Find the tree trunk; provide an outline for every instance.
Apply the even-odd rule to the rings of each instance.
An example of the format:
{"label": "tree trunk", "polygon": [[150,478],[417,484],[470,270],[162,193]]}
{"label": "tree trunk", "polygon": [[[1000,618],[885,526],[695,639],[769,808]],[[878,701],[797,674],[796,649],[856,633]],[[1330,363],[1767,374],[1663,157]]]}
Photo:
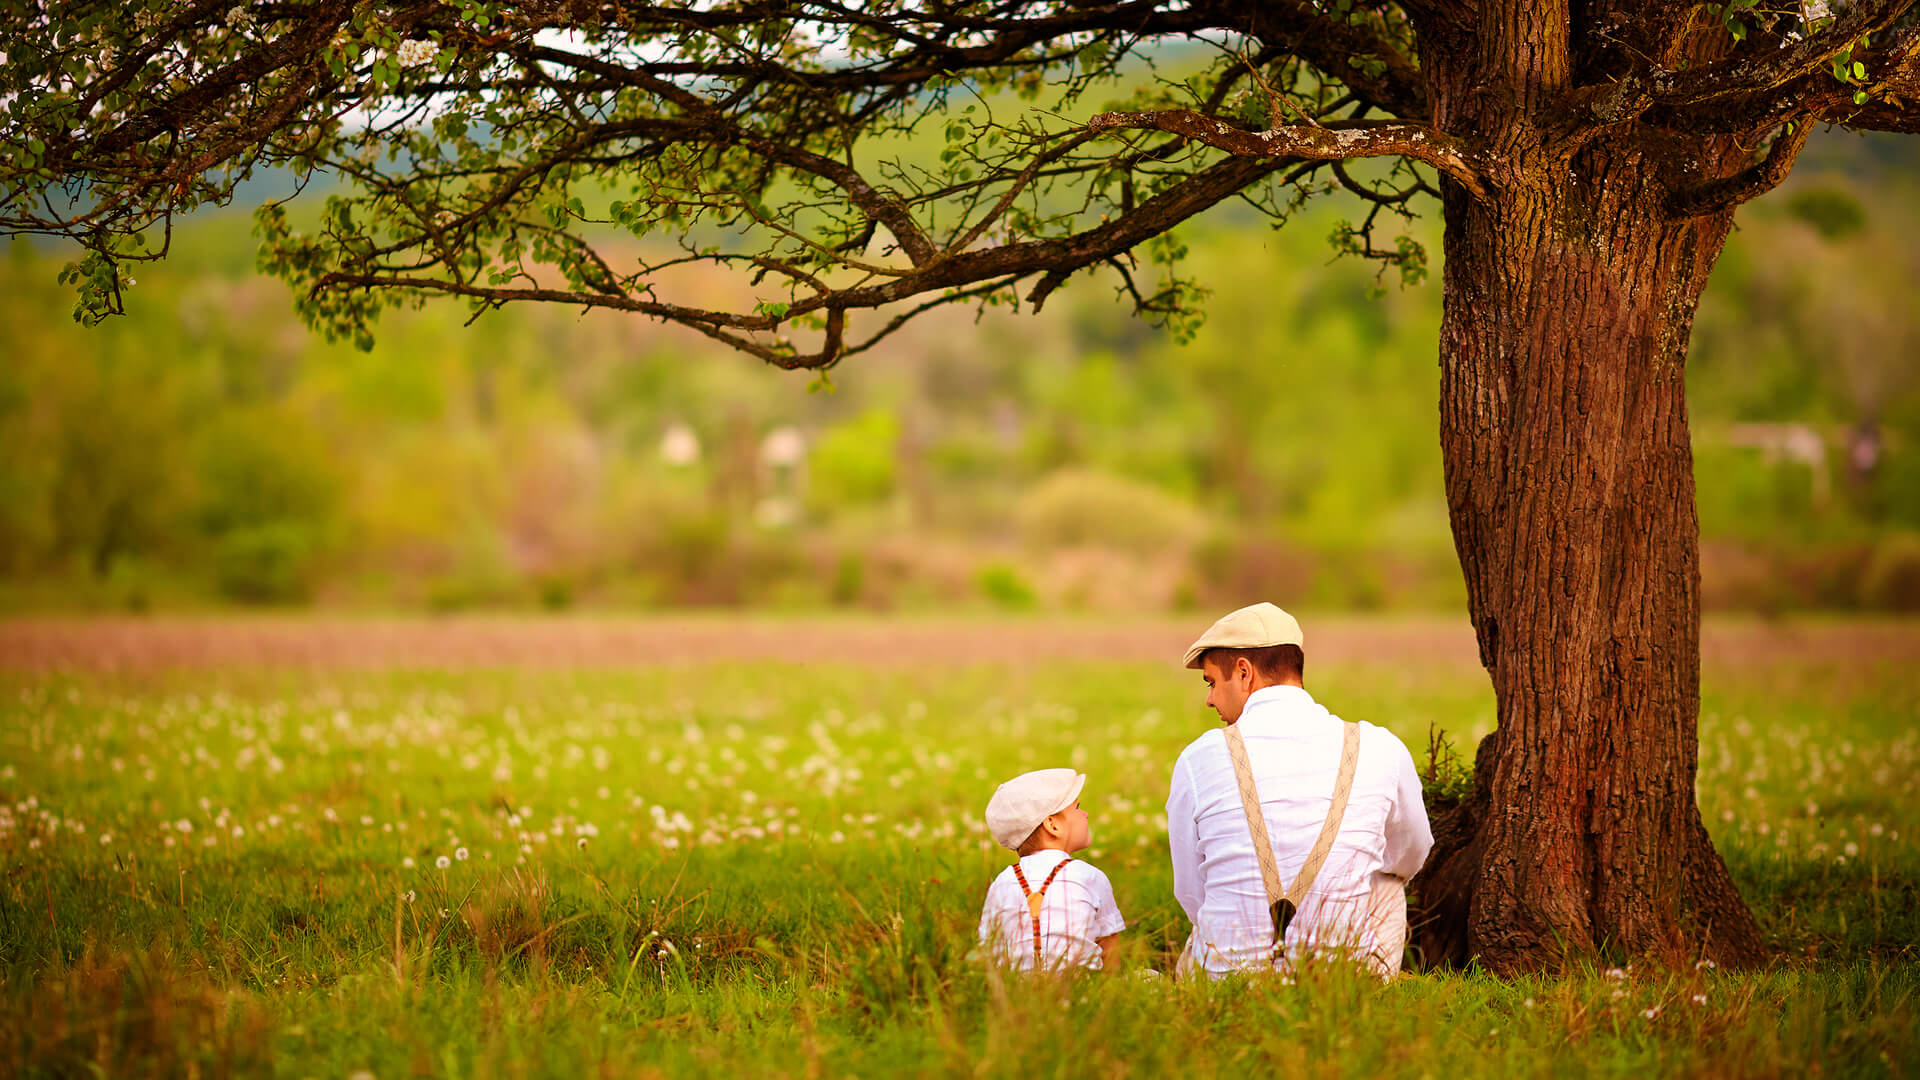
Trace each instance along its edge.
{"label": "tree trunk", "polygon": [[1658,146],[1624,137],[1597,140],[1562,158],[1516,151],[1522,168],[1489,199],[1476,201],[1455,185],[1445,192],[1445,302],[1441,340],[1441,436],[1451,519],[1482,659],[1496,691],[1499,727],[1477,749],[1473,794],[1436,822],[1436,847],[1419,882],[1423,924],[1415,934],[1429,961],[1460,961],[1473,954],[1496,972],[1553,965],[1564,957],[1599,952],[1750,963],[1761,954],[1760,934],[1705,831],[1695,799],[1700,624],[1697,527],[1683,365],[1695,307],[1730,226],[1731,212],[1678,220],[1664,202],[1675,168],[1721,167],[1738,152],[1720,145]]}

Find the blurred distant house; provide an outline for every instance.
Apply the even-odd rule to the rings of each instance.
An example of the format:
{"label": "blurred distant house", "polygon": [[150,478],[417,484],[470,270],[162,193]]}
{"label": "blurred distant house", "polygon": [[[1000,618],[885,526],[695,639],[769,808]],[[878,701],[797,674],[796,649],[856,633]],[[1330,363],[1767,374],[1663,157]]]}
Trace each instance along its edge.
{"label": "blurred distant house", "polygon": [[769,432],[760,445],[758,459],[761,474],[757,486],[762,495],[756,502],[754,516],[757,523],[771,529],[788,528],[798,523],[803,492],[806,445],[804,437],[796,427],[784,426]]}
{"label": "blurred distant house", "polygon": [[1811,471],[1813,503],[1817,506],[1824,506],[1830,493],[1830,479],[1826,444],[1823,438],[1811,425],[1800,423],[1742,423],[1727,428],[1727,441],[1732,445],[1758,449],[1768,464],[1786,463],[1806,466]]}
{"label": "blurred distant house", "polygon": [[668,425],[662,436],[659,453],[662,460],[671,466],[686,467],[697,463],[701,456],[701,447],[698,437],[688,425],[677,421]]}

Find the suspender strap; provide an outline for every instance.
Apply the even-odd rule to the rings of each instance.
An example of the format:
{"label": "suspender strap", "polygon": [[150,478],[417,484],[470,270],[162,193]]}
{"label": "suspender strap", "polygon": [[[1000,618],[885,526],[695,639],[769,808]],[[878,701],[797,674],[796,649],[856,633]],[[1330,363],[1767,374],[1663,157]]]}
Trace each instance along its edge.
{"label": "suspender strap", "polygon": [[1018,862],[1012,867],[1018,883],[1026,897],[1031,919],[1035,967],[1037,971],[1042,963],[1042,939],[1041,916],[1045,892],[1055,878],[1067,864],[1073,861],[1070,855],[1061,860],[1049,873],[1037,891],[1031,889]]}
{"label": "suspender strap", "polygon": [[1283,948],[1285,931],[1325,861],[1338,834],[1350,794],[1357,763],[1360,730],[1357,723],[1347,721],[1344,725],[1342,755],[1328,813],[1315,843],[1289,889],[1283,888],[1273,845],[1270,840],[1243,737],[1236,723],[1225,726],[1224,733],[1260,869],[1273,923],[1275,948]]}

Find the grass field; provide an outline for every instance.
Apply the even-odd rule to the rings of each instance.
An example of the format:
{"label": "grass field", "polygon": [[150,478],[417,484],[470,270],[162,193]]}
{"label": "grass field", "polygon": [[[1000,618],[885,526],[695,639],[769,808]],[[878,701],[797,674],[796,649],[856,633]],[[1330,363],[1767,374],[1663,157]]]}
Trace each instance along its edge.
{"label": "grass field", "polygon": [[[1094,849],[1127,917],[1126,968],[1166,968],[1186,929],[1172,895],[1160,807],[1174,754],[1209,724],[1199,682],[1157,651],[1194,627],[740,620],[677,624],[545,623],[0,624],[0,1072],[24,1075],[520,1076],[525,1075],[1155,1075],[1169,1072],[1313,1075],[1912,1075],[1920,1065],[1920,807],[1914,796],[1920,745],[1920,626],[1887,622],[1714,626],[1707,637],[1700,798],[1716,840],[1778,952],[1767,971],[1624,967],[1502,982],[1476,973],[1425,973],[1381,987],[1329,969],[1283,987],[1265,979],[1194,985],[1132,975],[1038,983],[1005,978],[969,957],[981,893],[1006,858],[986,841],[979,813],[997,780],[1027,768],[1067,764],[1087,771]],[[1312,655],[1309,687],[1338,713],[1390,726],[1423,758],[1431,729],[1465,742],[1492,727],[1492,702],[1457,626],[1342,623]]]}

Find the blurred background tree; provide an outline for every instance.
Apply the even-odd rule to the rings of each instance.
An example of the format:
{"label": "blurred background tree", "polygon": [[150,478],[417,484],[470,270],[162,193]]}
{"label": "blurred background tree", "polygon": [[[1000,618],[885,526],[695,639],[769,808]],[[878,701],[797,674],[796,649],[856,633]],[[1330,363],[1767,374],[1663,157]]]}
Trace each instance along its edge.
{"label": "blurred background tree", "polygon": [[[1161,610],[1257,594],[1299,597],[1309,606],[1457,610],[1463,598],[1443,503],[1433,422],[1438,288],[1377,288],[1372,268],[1328,259],[1332,209],[1277,231],[1230,213],[1183,231],[1195,276],[1213,287],[1192,343],[1125,317],[1120,298],[1089,288],[1039,316],[942,314],[836,378],[833,393],[802,393],[807,376],[758,368],[688,332],[607,316],[517,307],[487,314],[479,334],[457,332],[465,314],[445,304],[393,316],[370,354],[307,334],[282,287],[252,273],[253,240],[240,213],[199,214],[178,231],[171,260],[139,269],[130,315],[88,330],[72,323],[55,273],[64,251],[18,239],[0,265],[8,360],[0,372],[0,596],[13,610],[285,603],[391,607],[628,607],[701,603]],[[1789,184],[1747,210],[1703,302],[1689,366],[1708,606],[1717,610],[1920,609],[1920,320],[1909,300],[1920,280],[1920,150],[1911,141],[1817,133]],[[800,465],[778,480],[762,451],[783,428],[799,436]],[[1261,380],[1258,394],[1233,388],[1228,373]]]}

